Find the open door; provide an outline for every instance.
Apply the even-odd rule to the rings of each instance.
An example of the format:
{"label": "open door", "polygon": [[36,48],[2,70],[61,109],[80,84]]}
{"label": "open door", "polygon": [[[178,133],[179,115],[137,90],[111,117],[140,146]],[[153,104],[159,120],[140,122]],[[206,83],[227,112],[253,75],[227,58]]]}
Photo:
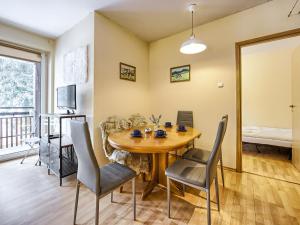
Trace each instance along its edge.
{"label": "open door", "polygon": [[292,121],[293,145],[292,162],[295,167],[299,170],[300,170],[300,46],[296,48],[296,49],[292,56],[292,106],[291,104],[292,112]]}

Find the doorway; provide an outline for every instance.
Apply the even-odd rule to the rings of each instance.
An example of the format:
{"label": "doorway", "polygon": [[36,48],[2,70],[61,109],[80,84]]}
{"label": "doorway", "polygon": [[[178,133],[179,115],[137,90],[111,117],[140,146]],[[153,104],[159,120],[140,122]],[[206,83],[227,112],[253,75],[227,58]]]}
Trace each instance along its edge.
{"label": "doorway", "polygon": [[[244,168],[242,163],[243,157],[243,144],[242,142],[243,138],[242,134],[243,116],[242,114],[243,110],[242,86],[243,72],[242,64],[243,50],[252,46],[259,45],[265,43],[271,43],[280,40],[286,40],[289,38],[296,37],[300,35],[300,29],[295,29],[297,30],[293,30],[285,32],[267,36],[236,43],[236,56],[237,78],[237,120],[237,159],[236,163],[238,172],[242,172]],[[295,141],[293,143],[293,161],[292,161],[295,166],[299,163],[299,153],[297,145]],[[292,130],[296,130],[298,113],[295,113],[297,107],[293,108]],[[297,96],[293,96],[293,99],[297,99]],[[292,108],[295,104],[294,102],[291,104]],[[295,67],[294,70],[298,70]],[[296,77],[292,78],[296,80]],[[300,47],[300,42],[299,45]]]}

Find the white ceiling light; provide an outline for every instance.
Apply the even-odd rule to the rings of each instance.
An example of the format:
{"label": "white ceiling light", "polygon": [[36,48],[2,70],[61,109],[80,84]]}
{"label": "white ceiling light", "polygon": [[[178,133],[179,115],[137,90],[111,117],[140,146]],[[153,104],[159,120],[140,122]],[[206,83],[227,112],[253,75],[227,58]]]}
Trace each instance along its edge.
{"label": "white ceiling light", "polygon": [[193,31],[194,25],[193,17],[194,13],[194,12],[196,8],[196,4],[191,4],[188,9],[192,14],[192,33],[189,39],[182,44],[180,50],[181,53],[186,54],[196,54],[201,52],[205,50],[206,50],[207,46],[199,40],[195,38],[194,29]]}

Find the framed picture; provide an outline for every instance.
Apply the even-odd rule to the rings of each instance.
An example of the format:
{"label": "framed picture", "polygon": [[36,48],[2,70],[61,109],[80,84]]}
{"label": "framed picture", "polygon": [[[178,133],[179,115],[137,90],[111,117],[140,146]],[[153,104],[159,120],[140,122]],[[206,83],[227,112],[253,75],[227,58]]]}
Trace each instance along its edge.
{"label": "framed picture", "polygon": [[123,63],[120,63],[120,79],[128,80],[130,81],[134,81],[135,83],[136,79],[136,67]]}
{"label": "framed picture", "polygon": [[170,71],[170,82],[177,82],[190,81],[190,65],[182,65],[184,66],[175,67],[171,68]]}

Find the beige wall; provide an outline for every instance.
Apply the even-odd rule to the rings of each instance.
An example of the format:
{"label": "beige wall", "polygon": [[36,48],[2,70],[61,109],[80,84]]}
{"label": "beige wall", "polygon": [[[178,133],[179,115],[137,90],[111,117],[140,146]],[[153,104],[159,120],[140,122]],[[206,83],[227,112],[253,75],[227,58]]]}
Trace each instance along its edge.
{"label": "beige wall", "polygon": [[[40,36],[23,30],[6,25],[0,23],[0,40],[6,41],[12,43],[39,50],[47,54],[47,64],[49,64],[42,69],[48,71],[43,73],[45,76],[42,77],[42,111],[47,111],[52,109],[53,97],[52,99],[53,94],[52,91],[53,87],[54,67],[54,49],[55,41],[51,39]],[[46,65],[44,61],[42,65]]]}
{"label": "beige wall", "polygon": [[[201,147],[207,148],[211,148],[214,140],[218,121],[223,114],[229,114],[229,122],[226,136],[224,140],[223,151],[225,166],[235,168],[236,164],[236,79],[235,52],[235,43],[240,41],[293,29],[300,27],[300,17],[296,16],[288,18],[287,15],[294,0],[275,0],[259,6],[195,28],[196,35],[200,38],[207,44],[208,48],[205,52],[195,55],[183,55],[179,53],[179,49],[182,42],[186,40],[190,34],[189,30],[163,39],[155,42],[151,43],[150,48],[149,64],[150,78],[150,93],[151,113],[163,113],[163,119],[175,121],[177,110],[183,109],[188,110],[194,110],[195,126],[202,132],[202,136],[196,144]],[[169,82],[169,68],[175,66],[183,65],[185,64],[191,64],[191,81],[174,84]],[[217,81],[223,81],[226,86],[222,89],[217,88]]]}
{"label": "beige wall", "polygon": [[[96,12],[95,17],[95,66],[94,89],[94,145],[97,158],[101,164],[106,162],[102,149],[102,145],[98,126],[101,121],[112,115],[125,116],[138,112],[145,115],[149,115],[149,93],[148,70],[148,44],[135,36],[131,33]],[[137,75],[136,82],[127,81],[119,79],[119,63],[121,62],[135,66]]]}
{"label": "beige wall", "polygon": [[63,78],[63,58],[65,54],[79,47],[88,46],[88,82],[81,84],[76,84],[77,100],[77,108],[76,112],[79,113],[86,114],[90,126],[90,130],[93,131],[92,127],[93,123],[93,94],[94,72],[94,13],[92,13],[85,18],[71,29],[58,38],[56,41],[55,52],[56,50],[55,59],[55,76],[54,107],[55,111],[58,111],[56,107],[56,88],[62,86],[67,85],[71,83],[64,83]]}
{"label": "beige wall", "polygon": [[299,93],[300,79],[299,75],[300,73],[300,46],[294,50],[292,57],[292,90],[293,90],[292,94],[293,104],[296,106],[293,111],[293,154],[292,161],[296,168],[300,170],[300,106],[300,91]]}
{"label": "beige wall", "polygon": [[291,64],[293,48],[284,48],[282,49],[272,49],[265,51],[257,51],[249,53],[242,53],[242,104],[243,126],[259,126],[285,128],[292,128],[292,115],[289,106],[292,102],[291,95],[292,94],[291,89],[292,82],[291,81]]}

